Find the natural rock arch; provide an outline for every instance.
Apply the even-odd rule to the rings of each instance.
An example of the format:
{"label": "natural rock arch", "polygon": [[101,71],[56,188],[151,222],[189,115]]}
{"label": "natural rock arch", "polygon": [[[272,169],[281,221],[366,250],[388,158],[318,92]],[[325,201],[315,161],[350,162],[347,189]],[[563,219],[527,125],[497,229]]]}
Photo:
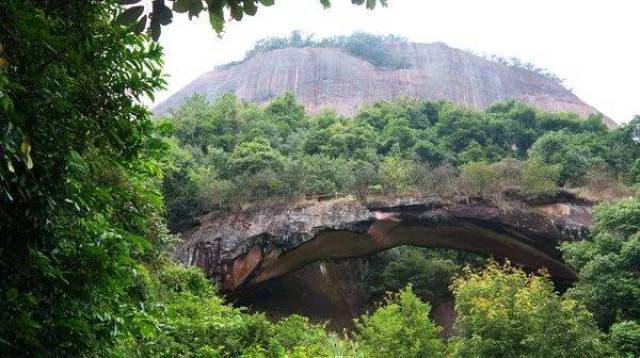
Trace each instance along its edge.
{"label": "natural rock arch", "polygon": [[566,194],[544,203],[535,203],[519,201],[502,201],[501,206],[490,200],[409,198],[375,201],[363,204],[355,200],[341,199],[319,202],[287,208],[274,208],[228,214],[214,213],[201,217],[200,226],[185,235],[187,239],[174,251],[174,258],[187,265],[198,265],[209,275],[216,278],[224,291],[232,291],[253,286],[294,271],[311,262],[365,256],[397,246],[406,245],[464,250],[507,259],[533,269],[546,268],[550,275],[558,279],[572,281],[577,278],[576,272],[563,263],[557,245],[562,242],[584,239],[592,220],[590,204]]}

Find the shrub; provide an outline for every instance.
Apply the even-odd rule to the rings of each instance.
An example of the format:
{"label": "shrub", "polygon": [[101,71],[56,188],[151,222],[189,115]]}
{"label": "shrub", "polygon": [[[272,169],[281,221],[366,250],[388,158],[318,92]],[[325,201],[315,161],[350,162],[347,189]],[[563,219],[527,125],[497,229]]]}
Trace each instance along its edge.
{"label": "shrub", "polygon": [[501,160],[500,162],[491,164],[490,168],[493,173],[496,179],[503,188],[511,187],[515,187],[520,185],[522,181],[524,173],[524,163],[518,160],[509,158]]}
{"label": "shrub", "polygon": [[382,185],[378,184],[373,184],[375,185],[369,185],[367,188],[368,193],[374,195],[380,195],[384,193],[384,191]]}
{"label": "shrub", "polygon": [[418,160],[427,163],[432,166],[438,166],[444,164],[445,161],[451,161],[452,157],[446,150],[433,143],[429,141],[422,140],[415,145],[413,149],[415,155]]}
{"label": "shrub", "polygon": [[360,160],[350,162],[353,176],[353,180],[349,188],[349,192],[356,194],[359,199],[364,200],[368,195],[371,184],[375,183],[377,179],[377,174],[374,165],[368,162]]}
{"label": "shrub", "polygon": [[494,174],[487,162],[471,162],[463,167],[459,183],[461,191],[468,194],[472,194],[484,196],[496,191],[496,182]]}
{"label": "shrub", "polygon": [[587,172],[595,159],[590,146],[584,144],[582,141],[597,141],[593,136],[586,137],[573,135],[563,130],[558,132],[548,132],[541,136],[532,146],[529,154],[530,158],[535,158],[540,160],[546,164],[559,165],[559,176],[557,179],[561,184],[581,185]]}
{"label": "shrub", "polygon": [[394,257],[388,260],[381,273],[382,292],[400,290],[409,283],[412,287],[412,291],[421,298],[433,304],[441,303],[451,298],[449,287],[454,276],[460,272],[462,265],[454,260],[457,256],[433,250],[414,247],[400,247],[396,249]]}
{"label": "shrub", "polygon": [[175,293],[189,292],[190,293],[199,296],[207,296],[212,294],[214,290],[212,285],[199,268],[193,267],[184,267],[178,264],[169,264],[162,268],[158,273],[158,277],[159,283],[163,289]]}
{"label": "shrub", "polygon": [[560,167],[557,165],[547,165],[540,160],[535,158],[533,159],[529,159],[525,164],[523,171],[522,187],[527,194],[542,196],[551,194],[557,191],[557,182],[560,176]]}
{"label": "shrub", "polygon": [[379,174],[382,187],[386,193],[400,194],[405,192],[411,187],[410,177],[410,173],[412,166],[412,162],[395,156],[387,156],[379,168]]}
{"label": "shrub", "polygon": [[384,305],[380,307],[372,314],[363,315],[356,323],[356,330],[354,337],[358,348],[364,357],[401,357],[405,358],[418,357],[444,357],[445,346],[438,336],[439,328],[429,319],[430,305],[421,301],[413,292],[410,285],[396,294],[391,294],[387,297]]}
{"label": "shrub", "polygon": [[580,279],[567,293],[586,305],[594,314],[602,328],[606,329],[619,320],[640,320],[640,281],[638,277],[638,267],[640,267],[640,201],[636,197],[613,203],[600,204],[594,211],[594,224],[587,240],[562,244],[562,250],[565,260],[579,272]]}
{"label": "shrub", "polygon": [[640,357],[640,323],[633,321],[624,321],[615,324],[610,328],[609,335],[609,342],[615,352],[619,354],[623,357]]}
{"label": "shrub", "polygon": [[347,356],[347,345],[334,334],[328,333],[325,326],[313,324],[309,322],[308,318],[297,315],[292,315],[280,321],[274,327],[274,332],[271,338],[269,350],[272,353],[268,356],[282,356],[282,352],[291,352],[291,357],[328,357]]}
{"label": "shrub", "polygon": [[424,166],[418,164],[414,166],[414,174],[415,180],[418,190],[423,193],[436,195],[445,197],[454,194],[456,188],[455,185],[458,174],[458,170],[450,164],[446,164],[442,166],[431,168]]}
{"label": "shrub", "polygon": [[592,166],[585,176],[584,187],[578,189],[580,195],[596,202],[609,201],[625,197],[630,196],[631,190],[619,179],[611,175],[612,170],[605,163],[597,163],[596,165]]}
{"label": "shrub", "polygon": [[603,357],[607,348],[602,341],[603,335],[597,328],[591,314],[574,300],[558,296],[554,291],[553,285],[547,277],[543,276],[528,275],[520,269],[515,268],[508,263],[502,266],[492,262],[485,270],[475,273],[468,270],[465,275],[455,280],[453,287],[456,303],[458,337],[452,340],[451,349],[452,357]]}

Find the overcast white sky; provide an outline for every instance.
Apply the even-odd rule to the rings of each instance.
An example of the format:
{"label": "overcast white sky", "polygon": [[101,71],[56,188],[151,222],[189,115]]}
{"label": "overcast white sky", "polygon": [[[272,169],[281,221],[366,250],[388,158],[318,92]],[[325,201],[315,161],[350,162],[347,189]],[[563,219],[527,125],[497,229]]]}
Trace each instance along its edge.
{"label": "overcast white sky", "polygon": [[378,34],[396,34],[417,42],[444,42],[453,47],[509,57],[514,56],[548,69],[567,80],[566,84],[582,99],[619,123],[627,121],[640,112],[640,26],[637,21],[640,14],[640,0],[389,0],[389,7],[369,11],[359,6],[353,6],[349,0],[333,0],[333,7],[324,11],[318,0],[276,0],[276,4],[269,8],[261,7],[255,17],[246,17],[240,22],[229,22],[221,39],[209,27],[206,15],[189,22],[186,16],[176,16],[173,24],[163,29],[161,43],[165,49],[165,69],[168,76],[169,89],[156,98],[157,103],[205,72],[218,65],[241,59],[257,40],[269,36],[287,35],[293,30],[314,33],[320,37],[363,31]]}

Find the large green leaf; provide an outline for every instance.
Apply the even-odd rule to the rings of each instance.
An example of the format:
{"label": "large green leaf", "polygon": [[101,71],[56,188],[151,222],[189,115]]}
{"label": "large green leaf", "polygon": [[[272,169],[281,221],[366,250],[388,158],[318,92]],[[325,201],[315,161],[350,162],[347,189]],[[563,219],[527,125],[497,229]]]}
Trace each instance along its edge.
{"label": "large green leaf", "polygon": [[148,16],[146,15],[142,17],[135,26],[134,28],[134,32],[140,34],[138,33],[142,33],[145,29],[147,24],[147,20]]}
{"label": "large green leaf", "polygon": [[236,21],[240,21],[243,17],[243,11],[242,7],[238,4],[236,3],[232,3],[230,6],[230,11],[232,16]]}
{"label": "large green leaf", "polygon": [[171,23],[173,17],[173,13],[170,8],[169,9],[166,5],[162,5],[164,6],[161,6],[156,16],[158,16],[160,24],[163,25],[167,25]]}
{"label": "large green leaf", "polygon": [[250,16],[254,16],[257,12],[257,7],[254,1],[255,0],[245,0],[244,3],[243,9],[246,14]]}
{"label": "large green leaf", "polygon": [[194,13],[200,13],[203,9],[203,4],[201,0],[176,0],[173,4],[173,11],[180,13],[187,13],[185,12]]}
{"label": "large green leaf", "polygon": [[209,20],[212,27],[215,31],[219,33],[222,32],[224,25],[224,16],[222,7],[213,7],[209,9]]}
{"label": "large green leaf", "polygon": [[114,20],[114,24],[124,25],[128,25],[140,18],[142,15],[144,10],[144,6],[135,6],[127,9]]}

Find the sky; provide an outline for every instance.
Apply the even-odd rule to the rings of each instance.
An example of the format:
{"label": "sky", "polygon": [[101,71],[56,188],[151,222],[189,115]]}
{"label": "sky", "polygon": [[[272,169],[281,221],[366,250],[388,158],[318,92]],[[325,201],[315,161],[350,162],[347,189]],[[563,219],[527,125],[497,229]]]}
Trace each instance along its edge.
{"label": "sky", "polygon": [[276,0],[273,7],[261,7],[254,17],[245,16],[240,22],[228,22],[221,38],[210,28],[206,14],[191,20],[177,13],[172,24],[164,28],[160,41],[164,48],[168,88],[155,98],[158,103],[202,74],[222,64],[241,59],[257,40],[267,37],[288,35],[294,30],[315,34],[319,38],[336,35],[345,35],[360,31],[383,35],[396,34],[416,42],[443,42],[453,47],[471,50],[480,54],[494,54],[506,57],[516,57],[547,69],[566,80],[565,85],[582,99],[619,123],[627,122],[640,112],[640,29],[637,18],[640,13],[640,0],[388,0],[389,7],[370,11],[361,6],[353,6],[349,0],[334,0],[331,9],[323,9],[319,0]]}

